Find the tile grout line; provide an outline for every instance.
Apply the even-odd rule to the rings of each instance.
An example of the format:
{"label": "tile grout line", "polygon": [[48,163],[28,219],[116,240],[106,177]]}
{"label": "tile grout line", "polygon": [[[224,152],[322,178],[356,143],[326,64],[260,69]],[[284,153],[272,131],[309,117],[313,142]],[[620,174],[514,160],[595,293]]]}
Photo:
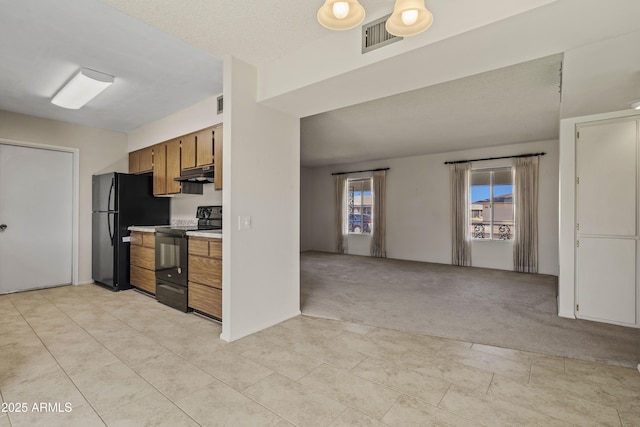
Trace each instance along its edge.
{"label": "tile grout line", "polygon": [[[150,383],[130,366],[108,348],[101,341],[88,331],[74,319],[69,316],[65,311],[56,306],[54,302],[48,299],[45,294],[45,299],[57,308],[74,323],[100,344],[115,357],[118,361],[106,365],[100,368],[92,369],[86,371],[82,373],[94,372],[105,367],[121,363],[127,367],[139,378],[164,397],[179,410],[199,425],[201,425],[188,414],[186,413],[167,396]],[[56,361],[69,380],[92,408],[96,414],[106,426],[107,424],[103,418],[103,417],[91,403],[63,367],[59,363],[53,354],[49,350],[47,346],[42,342],[46,349]],[[124,405],[114,408],[103,415],[105,415],[113,411],[138,401],[150,395],[148,394],[128,402]],[[99,310],[114,317],[109,313],[101,309]],[[85,296],[79,298],[86,300]]]}
{"label": "tile grout line", "polygon": [[[308,387],[313,391],[321,395],[338,402],[345,406],[345,407],[350,408],[371,418],[380,421],[382,418],[378,418],[371,414],[365,412],[355,407],[348,403],[331,396],[323,391],[316,388],[310,385],[303,384],[298,381],[301,385]],[[319,366],[301,378],[301,379],[312,373],[314,371],[318,369],[323,365],[334,369],[339,369],[332,366],[326,363]],[[400,396],[398,396],[390,406],[389,409],[395,404]],[[402,392],[401,395],[405,395]]]}
{"label": "tile grout line", "polygon": [[[62,366],[54,354],[50,350],[48,346],[47,346],[28,320],[23,316],[24,319],[38,339],[52,358],[54,359],[60,370],[67,378],[75,388],[85,401],[87,405],[89,405],[94,412],[103,423],[106,427],[107,424],[104,421],[102,417],[91,403],[86,397],[84,393],[78,387],[67,372]],[[52,305],[67,317],[69,317],[66,312],[61,310],[50,300],[46,296],[42,297],[50,304]],[[72,322],[74,320],[69,318]]]}
{"label": "tile grout line", "polygon": [[[112,351],[95,336],[81,325],[71,318],[76,324],[91,336],[117,358],[120,362],[126,366],[138,377],[142,380],[154,390],[169,401],[172,405],[190,419],[194,421],[198,426],[203,426],[192,417],[176,404],[176,402],[156,387],[140,374],[134,368],[143,364],[133,366],[128,364]],[[138,333],[151,340],[171,353],[191,364],[197,368],[208,374],[209,373],[194,365],[180,355],[176,353],[142,332],[136,329],[127,322],[122,321]],[[117,408],[110,410],[107,414],[130,404],[138,401],[150,395],[141,396],[141,397]],[[121,322],[122,320],[108,312],[101,309],[100,310]],[[200,390],[198,388],[194,393]]]}
{"label": "tile grout line", "polygon": [[[256,382],[256,383],[252,384],[241,391],[236,389],[225,383],[226,385],[257,404],[276,416],[285,420],[289,422],[294,425],[299,427],[299,425],[288,418],[278,413],[264,404],[260,402],[251,396],[245,394],[244,390],[245,390],[262,382],[273,375],[276,374],[283,375],[272,370],[272,373]],[[294,382],[296,380],[290,379]]]}
{"label": "tile grout line", "polygon": [[492,373],[492,377],[487,388],[486,393],[485,391],[485,396],[488,396],[490,388],[491,388],[494,378],[496,374],[494,373]]}

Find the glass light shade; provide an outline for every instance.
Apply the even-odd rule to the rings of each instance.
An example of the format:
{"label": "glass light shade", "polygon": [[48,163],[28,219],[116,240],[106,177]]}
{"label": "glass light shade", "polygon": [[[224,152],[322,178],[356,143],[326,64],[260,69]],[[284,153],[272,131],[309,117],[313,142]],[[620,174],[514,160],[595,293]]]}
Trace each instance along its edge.
{"label": "glass light shade", "polygon": [[640,110],[640,100],[636,101],[635,101],[631,103],[631,108],[638,110]]}
{"label": "glass light shade", "polygon": [[73,109],[79,109],[111,85],[114,81],[114,77],[106,74],[95,71],[90,69],[82,68],[71,80],[58,91],[51,101],[54,104],[64,108]]}
{"label": "glass light shade", "polygon": [[[365,17],[365,11],[361,4],[356,0],[337,1],[333,0],[326,0],[322,7],[318,11],[317,16],[318,22],[326,28],[334,30],[346,30],[354,28],[361,24]],[[346,8],[347,12],[345,16],[341,18],[341,16]],[[340,4],[341,3],[346,3],[346,7]]]}
{"label": "glass light shade", "polygon": [[401,16],[403,24],[406,25],[412,25],[417,21],[418,17],[418,11],[414,9],[409,9],[411,10],[406,10],[402,12]]}
{"label": "glass light shade", "polygon": [[[396,0],[394,10],[392,14],[388,19],[385,25],[386,30],[391,34],[400,37],[412,36],[420,33],[429,28],[433,22],[433,15],[426,8],[424,4],[424,0]],[[416,12],[415,21],[411,15]]]}
{"label": "glass light shade", "polygon": [[334,16],[338,19],[343,19],[347,17],[349,13],[349,6],[348,2],[342,1],[338,1],[340,2],[335,2],[332,7],[332,11]]}

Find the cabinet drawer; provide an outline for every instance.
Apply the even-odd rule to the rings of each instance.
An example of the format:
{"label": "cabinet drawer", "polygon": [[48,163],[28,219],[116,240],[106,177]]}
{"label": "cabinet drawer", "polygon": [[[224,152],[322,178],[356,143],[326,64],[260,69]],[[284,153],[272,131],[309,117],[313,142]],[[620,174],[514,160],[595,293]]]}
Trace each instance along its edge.
{"label": "cabinet drawer", "polygon": [[188,305],[192,308],[213,316],[222,319],[222,299],[221,290],[197,283],[189,281],[188,286]]}
{"label": "cabinet drawer", "polygon": [[191,255],[193,256],[189,256],[188,263],[189,270],[188,273],[188,280],[216,287],[222,289],[222,265],[221,260],[217,259],[201,257]]}
{"label": "cabinet drawer", "polygon": [[155,250],[155,235],[152,233],[142,233],[142,246]]}
{"label": "cabinet drawer", "polygon": [[155,270],[155,250],[150,248],[139,246],[133,246],[133,244],[130,248],[130,264],[141,267],[151,270]]}
{"label": "cabinet drawer", "polygon": [[130,244],[133,246],[142,246],[143,242],[143,237],[141,232],[131,232],[130,235]]}
{"label": "cabinet drawer", "polygon": [[155,249],[155,236],[153,233],[143,232],[139,232],[135,231],[130,233],[131,245],[134,246],[142,246]]}
{"label": "cabinet drawer", "polygon": [[203,256],[207,257],[209,254],[209,250],[208,241],[203,239],[199,239],[189,238],[188,248],[189,254]]}
{"label": "cabinet drawer", "polygon": [[130,265],[130,281],[131,285],[146,291],[155,295],[156,290],[155,287],[155,272],[152,270],[150,270],[133,265]]}
{"label": "cabinet drawer", "polygon": [[222,258],[222,239],[210,239],[209,242],[209,256],[211,257],[218,258]]}

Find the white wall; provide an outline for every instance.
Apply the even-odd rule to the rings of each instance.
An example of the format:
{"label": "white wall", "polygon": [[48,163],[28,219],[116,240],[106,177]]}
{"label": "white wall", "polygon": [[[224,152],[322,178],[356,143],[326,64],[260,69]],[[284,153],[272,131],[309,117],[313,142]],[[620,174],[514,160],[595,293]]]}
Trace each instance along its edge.
{"label": "white wall", "polygon": [[566,51],[564,55],[563,66],[563,94],[561,108],[561,118],[567,118],[612,112],[629,108],[632,101],[640,99],[640,55],[635,54],[640,43],[640,30],[632,33]]}
{"label": "white wall", "polygon": [[[255,68],[235,58],[226,57],[224,68],[224,93],[225,97],[223,159],[225,222],[223,226],[223,322],[221,339],[233,341],[299,314],[299,257],[300,237],[299,228],[300,194],[299,120],[256,103],[257,72]],[[239,216],[251,216],[251,230],[238,230]]]}
{"label": "white wall", "polygon": [[[208,127],[222,123],[222,114],[217,114],[217,96],[213,96],[199,103],[152,123],[139,128],[129,133],[128,138],[128,152],[133,151]],[[203,195],[176,195],[171,198],[171,222],[182,220],[194,220],[197,206],[206,205],[222,205],[222,191],[215,191],[213,184],[203,184]]]}
{"label": "white wall", "polygon": [[[558,140],[553,140],[447,153],[442,154],[393,159],[320,168],[305,169],[302,175],[301,194],[313,194],[313,201],[302,205],[301,224],[304,230],[301,248],[333,252],[333,214],[334,204],[332,172],[367,169],[381,167],[390,167],[387,176],[387,256],[391,258],[451,264],[451,237],[449,171],[444,161],[500,156],[543,151],[547,153],[540,161],[539,224],[539,273],[557,275],[559,270],[558,263]],[[512,242],[489,242],[475,241],[472,245],[472,266],[509,270],[513,269]],[[369,253],[369,236],[349,236],[349,253],[364,255]],[[473,167],[482,167],[504,165],[504,161],[476,162]]]}
{"label": "white wall", "polygon": [[73,148],[79,150],[79,195],[78,206],[79,212],[78,219],[79,223],[78,238],[78,283],[92,283],[91,260],[92,221],[91,216],[92,186],[92,175],[114,171],[126,172],[128,167],[127,140],[126,134],[109,131],[57,121],[50,120],[3,111],[0,111],[0,138],[53,146]]}

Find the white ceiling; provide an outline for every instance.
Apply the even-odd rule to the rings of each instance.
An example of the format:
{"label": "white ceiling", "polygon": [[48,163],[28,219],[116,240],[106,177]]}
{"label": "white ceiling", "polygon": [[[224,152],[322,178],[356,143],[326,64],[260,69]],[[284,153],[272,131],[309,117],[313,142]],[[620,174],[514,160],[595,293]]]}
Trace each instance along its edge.
{"label": "white ceiling", "polygon": [[456,151],[464,149],[552,139],[558,138],[560,101],[560,72],[562,55],[556,55],[384,98],[308,117],[301,119],[301,161],[304,166],[316,166]]}
{"label": "white ceiling", "polygon": [[[222,56],[231,55],[257,66],[273,63],[326,39],[336,35],[317,24],[315,14],[323,0],[217,0],[199,1],[177,0],[0,0],[0,109],[123,132],[128,132],[222,92]],[[301,121],[302,165],[311,166],[448,151],[474,147],[557,138],[559,113],[558,72],[561,56],[552,46],[568,47],[557,38],[549,39],[536,35],[536,41],[548,43],[536,56],[533,40],[524,64],[517,54],[505,64],[515,65],[450,81],[442,80],[423,88],[331,111],[321,107],[343,94],[330,91],[331,83],[316,85],[319,97],[310,86],[265,100],[265,104],[284,110],[320,112]],[[571,35],[570,46],[620,34],[637,24],[628,22],[629,11],[637,9],[636,0],[613,0],[605,6],[598,0],[521,0],[523,9],[553,3],[554,7],[541,7],[532,15],[552,23],[555,34]],[[51,95],[81,66],[114,75],[117,83],[80,110],[65,110],[50,104]],[[517,32],[527,18],[514,19],[502,16],[512,0],[488,0],[482,10],[488,9],[486,20],[493,14],[501,30]],[[564,18],[580,21],[578,14],[588,10],[589,17],[608,16],[597,26],[559,32]],[[379,16],[391,10],[393,0],[361,0],[369,16]],[[371,94],[386,83],[379,74],[353,89],[371,88]],[[460,5],[472,6],[476,0],[447,0],[447,8],[464,11]],[[456,64],[445,56],[423,58],[422,63]],[[447,22],[437,15],[433,34],[445,34]],[[420,38],[402,41],[421,56]],[[460,14],[466,28],[473,28],[474,14]],[[476,33],[469,31],[448,40],[466,41]],[[447,44],[440,43],[425,52],[437,52]],[[434,11],[445,5],[433,0]],[[589,32],[596,28],[600,35],[589,36]],[[350,71],[349,76],[357,79],[358,74]]]}
{"label": "white ceiling", "polygon": [[[214,95],[222,93],[222,60],[94,0],[0,0],[0,109],[35,116],[117,131],[128,132],[142,125],[159,119]],[[65,82],[82,66],[115,76],[115,84],[80,110],[68,110],[52,105],[49,100]]]}

